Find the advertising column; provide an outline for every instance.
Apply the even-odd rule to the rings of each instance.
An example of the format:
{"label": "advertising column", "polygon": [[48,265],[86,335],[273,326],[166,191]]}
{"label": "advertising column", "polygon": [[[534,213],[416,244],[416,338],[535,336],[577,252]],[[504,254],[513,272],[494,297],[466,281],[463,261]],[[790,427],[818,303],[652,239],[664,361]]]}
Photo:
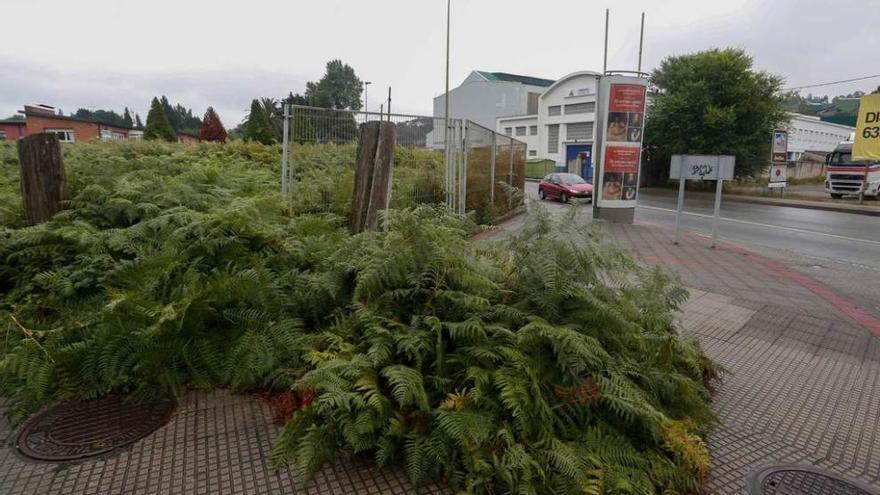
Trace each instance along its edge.
{"label": "advertising column", "polygon": [[598,157],[594,182],[594,218],[600,218],[619,223],[632,223],[637,199],[643,133],[645,118],[647,79],[627,76],[605,76],[600,79],[598,100],[597,131],[597,145]]}

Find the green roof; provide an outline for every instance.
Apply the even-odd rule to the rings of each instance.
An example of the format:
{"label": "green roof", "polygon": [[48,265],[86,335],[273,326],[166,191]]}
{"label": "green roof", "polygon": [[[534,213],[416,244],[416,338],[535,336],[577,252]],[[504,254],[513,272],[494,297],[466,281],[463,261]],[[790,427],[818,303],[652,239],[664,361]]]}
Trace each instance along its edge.
{"label": "green roof", "polygon": [[547,87],[551,86],[556,81],[548,79],[513,74],[501,72],[494,72],[478,71],[482,76],[491,81],[516,82],[523,84],[536,86]]}

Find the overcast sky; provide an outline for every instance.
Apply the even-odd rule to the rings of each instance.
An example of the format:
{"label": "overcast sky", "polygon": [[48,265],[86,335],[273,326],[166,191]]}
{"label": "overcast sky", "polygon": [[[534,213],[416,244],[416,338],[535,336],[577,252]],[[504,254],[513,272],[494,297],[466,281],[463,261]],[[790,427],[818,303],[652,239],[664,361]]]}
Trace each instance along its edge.
{"label": "overcast sky", "polygon": [[[362,79],[372,81],[369,108],[376,109],[391,84],[395,111],[430,115],[433,97],[444,90],[445,0],[322,0],[318,1],[214,0],[0,0],[0,119],[11,115],[26,103],[45,103],[70,112],[82,106],[120,110],[127,106],[145,117],[151,97],[162,93],[201,114],[211,104],[230,128],[240,121],[254,96],[285,96],[288,91],[303,92],[306,81],[320,79],[327,59],[338,58],[353,66]],[[724,1],[690,0],[603,2],[576,0],[453,0],[451,86],[459,84],[473,68],[555,78],[577,70],[601,70],[605,6],[612,7],[608,69],[636,69],[640,12],[646,12],[644,68],[651,71],[664,57],[716,47],[739,46],[755,57],[756,67],[784,76],[788,87],[880,74],[880,0],[728,0]],[[802,94],[842,94],[880,86],[880,77],[862,82],[802,90]]]}

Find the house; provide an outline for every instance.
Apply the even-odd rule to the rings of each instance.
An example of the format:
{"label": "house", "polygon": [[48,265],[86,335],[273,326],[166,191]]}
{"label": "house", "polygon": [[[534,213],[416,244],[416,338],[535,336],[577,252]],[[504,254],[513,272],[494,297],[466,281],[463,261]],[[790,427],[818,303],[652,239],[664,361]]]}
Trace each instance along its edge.
{"label": "house", "polygon": [[181,131],[176,133],[178,142],[184,144],[196,144],[200,143],[200,136],[197,134],[186,132]]}
{"label": "house", "polygon": [[114,139],[128,139],[131,129],[99,122],[68,116],[59,115],[53,107],[46,105],[25,105],[24,110],[19,112],[25,115],[25,136],[40,133],[51,133],[56,135],[61,142],[70,143],[95,139],[109,140]]}
{"label": "house", "polygon": [[527,144],[527,157],[554,160],[559,168],[564,167],[571,172],[580,174],[586,177],[592,177],[593,147],[596,137],[596,104],[600,73],[591,71],[581,71],[564,76],[547,87],[538,97],[537,105],[530,109],[535,110],[529,114],[497,118],[495,128],[497,132],[509,135]]}
{"label": "house", "polygon": [[0,120],[0,141],[5,141],[7,140],[12,141],[25,137],[25,119],[7,119],[5,120]]}

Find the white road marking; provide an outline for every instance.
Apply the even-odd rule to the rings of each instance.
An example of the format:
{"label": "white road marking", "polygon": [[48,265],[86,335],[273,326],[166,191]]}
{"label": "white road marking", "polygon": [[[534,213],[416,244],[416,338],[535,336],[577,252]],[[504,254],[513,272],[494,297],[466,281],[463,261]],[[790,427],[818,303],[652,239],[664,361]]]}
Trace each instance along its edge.
{"label": "white road marking", "polygon": [[[844,240],[865,243],[880,246],[880,241],[844,236],[816,231],[755,222],[724,217],[719,217],[719,221],[730,222],[775,229],[805,234],[816,235]],[[638,208],[653,210],[676,214],[678,210],[642,205],[638,205]],[[684,211],[682,214],[710,219],[713,219],[712,215],[689,212]]]}

